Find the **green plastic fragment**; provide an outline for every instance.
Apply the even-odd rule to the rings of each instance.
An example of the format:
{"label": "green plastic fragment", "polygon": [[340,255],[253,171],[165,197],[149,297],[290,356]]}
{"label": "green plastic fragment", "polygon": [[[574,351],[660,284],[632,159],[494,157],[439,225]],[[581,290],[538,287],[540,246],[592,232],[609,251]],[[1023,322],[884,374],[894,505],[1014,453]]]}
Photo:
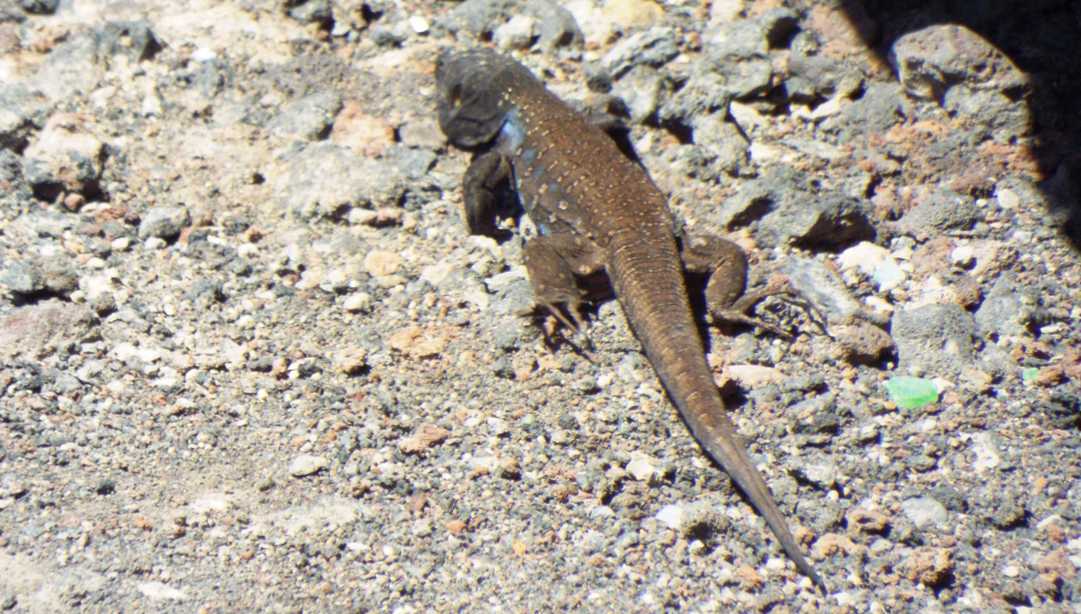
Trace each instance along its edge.
{"label": "green plastic fragment", "polygon": [[1030,383],[1035,380],[1038,376],[1039,372],[1039,368],[1035,367],[1030,367],[1022,369],[1022,380],[1026,383]]}
{"label": "green plastic fragment", "polygon": [[900,407],[906,409],[918,409],[937,402],[938,398],[938,390],[933,381],[923,378],[907,376],[898,376],[889,379],[885,384],[886,389],[891,399]]}

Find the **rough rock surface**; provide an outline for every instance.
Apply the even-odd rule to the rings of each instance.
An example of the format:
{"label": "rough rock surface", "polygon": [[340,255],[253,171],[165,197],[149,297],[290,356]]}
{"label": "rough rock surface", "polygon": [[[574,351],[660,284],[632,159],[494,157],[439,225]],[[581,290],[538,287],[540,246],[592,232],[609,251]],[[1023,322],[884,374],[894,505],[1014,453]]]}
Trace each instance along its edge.
{"label": "rough rock surface", "polygon": [[[1066,73],[1080,55],[1073,2],[1041,0],[996,13],[995,2],[962,3],[980,19],[1040,28],[1022,56],[1008,56],[966,26],[840,13],[858,4],[817,1],[544,0],[187,2],[18,0],[0,8],[0,611],[646,611],[1075,611],[1081,602],[1081,264],[1062,232],[1079,191],[1076,154],[1069,115],[1038,104],[1041,85],[1077,82]],[[519,238],[498,241],[463,233],[460,183],[470,157],[448,148],[434,120],[433,60],[442,47],[497,45],[526,63],[560,95],[588,107],[607,94],[625,98],[634,147],[689,233],[728,233],[750,250],[757,286],[781,274],[815,306],[827,334],[802,311],[772,299],[759,310],[796,334],[792,340],[739,328],[709,331],[710,358],[739,430],[831,592],[822,595],[800,576],[721,470],[708,462],[676,415],[614,302],[600,304],[589,329],[596,361],[544,345],[544,335],[517,314],[531,305]],[[941,390],[937,404],[906,410],[892,400],[883,383],[898,375],[928,378]]]}

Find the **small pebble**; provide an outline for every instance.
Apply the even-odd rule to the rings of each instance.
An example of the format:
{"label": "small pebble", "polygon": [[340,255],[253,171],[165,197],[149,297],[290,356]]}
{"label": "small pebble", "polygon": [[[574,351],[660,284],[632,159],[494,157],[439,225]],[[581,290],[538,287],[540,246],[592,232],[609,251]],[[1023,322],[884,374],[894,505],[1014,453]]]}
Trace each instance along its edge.
{"label": "small pebble", "polygon": [[935,528],[944,526],[947,522],[949,517],[946,508],[938,501],[929,497],[915,497],[902,502],[901,507],[905,516],[919,528]]}
{"label": "small pebble", "polygon": [[328,466],[328,462],[324,457],[305,454],[297,457],[289,464],[288,470],[290,475],[294,477],[303,477],[312,475],[319,472]]}
{"label": "small pebble", "polygon": [[409,19],[410,28],[417,34],[424,34],[428,33],[430,29],[430,25],[427,19],[421,16],[411,16]]}
{"label": "small pebble", "polygon": [[669,504],[663,507],[656,515],[656,519],[669,528],[675,530],[679,530],[684,524],[686,520],[686,510],[681,506]]}
{"label": "small pebble", "polygon": [[362,292],[358,292],[348,296],[343,302],[343,308],[347,311],[353,313],[362,312],[366,312],[370,310],[372,303],[372,298],[368,293]]}
{"label": "small pebble", "polygon": [[378,277],[391,275],[397,272],[402,262],[402,258],[397,254],[392,252],[377,250],[369,252],[365,257],[363,264],[366,271],[372,275]]}

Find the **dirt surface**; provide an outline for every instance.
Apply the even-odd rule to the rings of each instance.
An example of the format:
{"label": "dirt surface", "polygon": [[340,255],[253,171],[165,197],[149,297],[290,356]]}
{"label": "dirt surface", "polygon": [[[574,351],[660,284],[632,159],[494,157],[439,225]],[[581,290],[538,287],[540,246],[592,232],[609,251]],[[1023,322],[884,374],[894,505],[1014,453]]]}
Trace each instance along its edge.
{"label": "dirt surface", "polygon": [[[1081,606],[1081,268],[1067,236],[1080,193],[1069,100],[1054,108],[1054,75],[1032,76],[1041,55],[1005,55],[975,30],[930,19],[884,23],[848,3],[612,0],[467,2],[20,0],[0,6],[0,612],[604,611],[1077,612]],[[829,592],[820,594],[788,561],[760,518],[690,438],[613,301],[591,313],[592,363],[565,344],[553,349],[521,313],[532,299],[521,261],[523,233],[501,242],[463,232],[460,184],[470,156],[448,148],[434,116],[433,61],[440,49],[479,44],[512,53],[575,105],[620,111],[638,154],[688,232],[728,234],[750,250],[757,285],[781,275],[806,296],[825,327],[790,305],[770,300],[759,311],[792,332],[792,340],[744,328],[707,329],[712,364],[737,426]],[[1081,40],[1073,2],[1027,2],[1026,19],[1052,27],[1040,40]],[[905,385],[931,388],[930,400],[906,396]],[[528,221],[507,219],[506,228],[531,232]]]}

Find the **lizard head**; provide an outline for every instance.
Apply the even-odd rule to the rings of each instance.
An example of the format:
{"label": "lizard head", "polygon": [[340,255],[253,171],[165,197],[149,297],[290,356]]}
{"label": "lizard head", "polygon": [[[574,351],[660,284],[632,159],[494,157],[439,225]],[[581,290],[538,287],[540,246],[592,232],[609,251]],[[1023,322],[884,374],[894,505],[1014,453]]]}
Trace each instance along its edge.
{"label": "lizard head", "polygon": [[438,90],[438,112],[440,125],[451,144],[460,148],[469,149],[484,145],[494,139],[502,126],[509,108],[502,98],[498,88],[494,85],[498,73],[507,66],[508,60],[493,52],[485,49],[473,49],[466,51],[447,50],[441,53],[436,62],[436,78]]}

